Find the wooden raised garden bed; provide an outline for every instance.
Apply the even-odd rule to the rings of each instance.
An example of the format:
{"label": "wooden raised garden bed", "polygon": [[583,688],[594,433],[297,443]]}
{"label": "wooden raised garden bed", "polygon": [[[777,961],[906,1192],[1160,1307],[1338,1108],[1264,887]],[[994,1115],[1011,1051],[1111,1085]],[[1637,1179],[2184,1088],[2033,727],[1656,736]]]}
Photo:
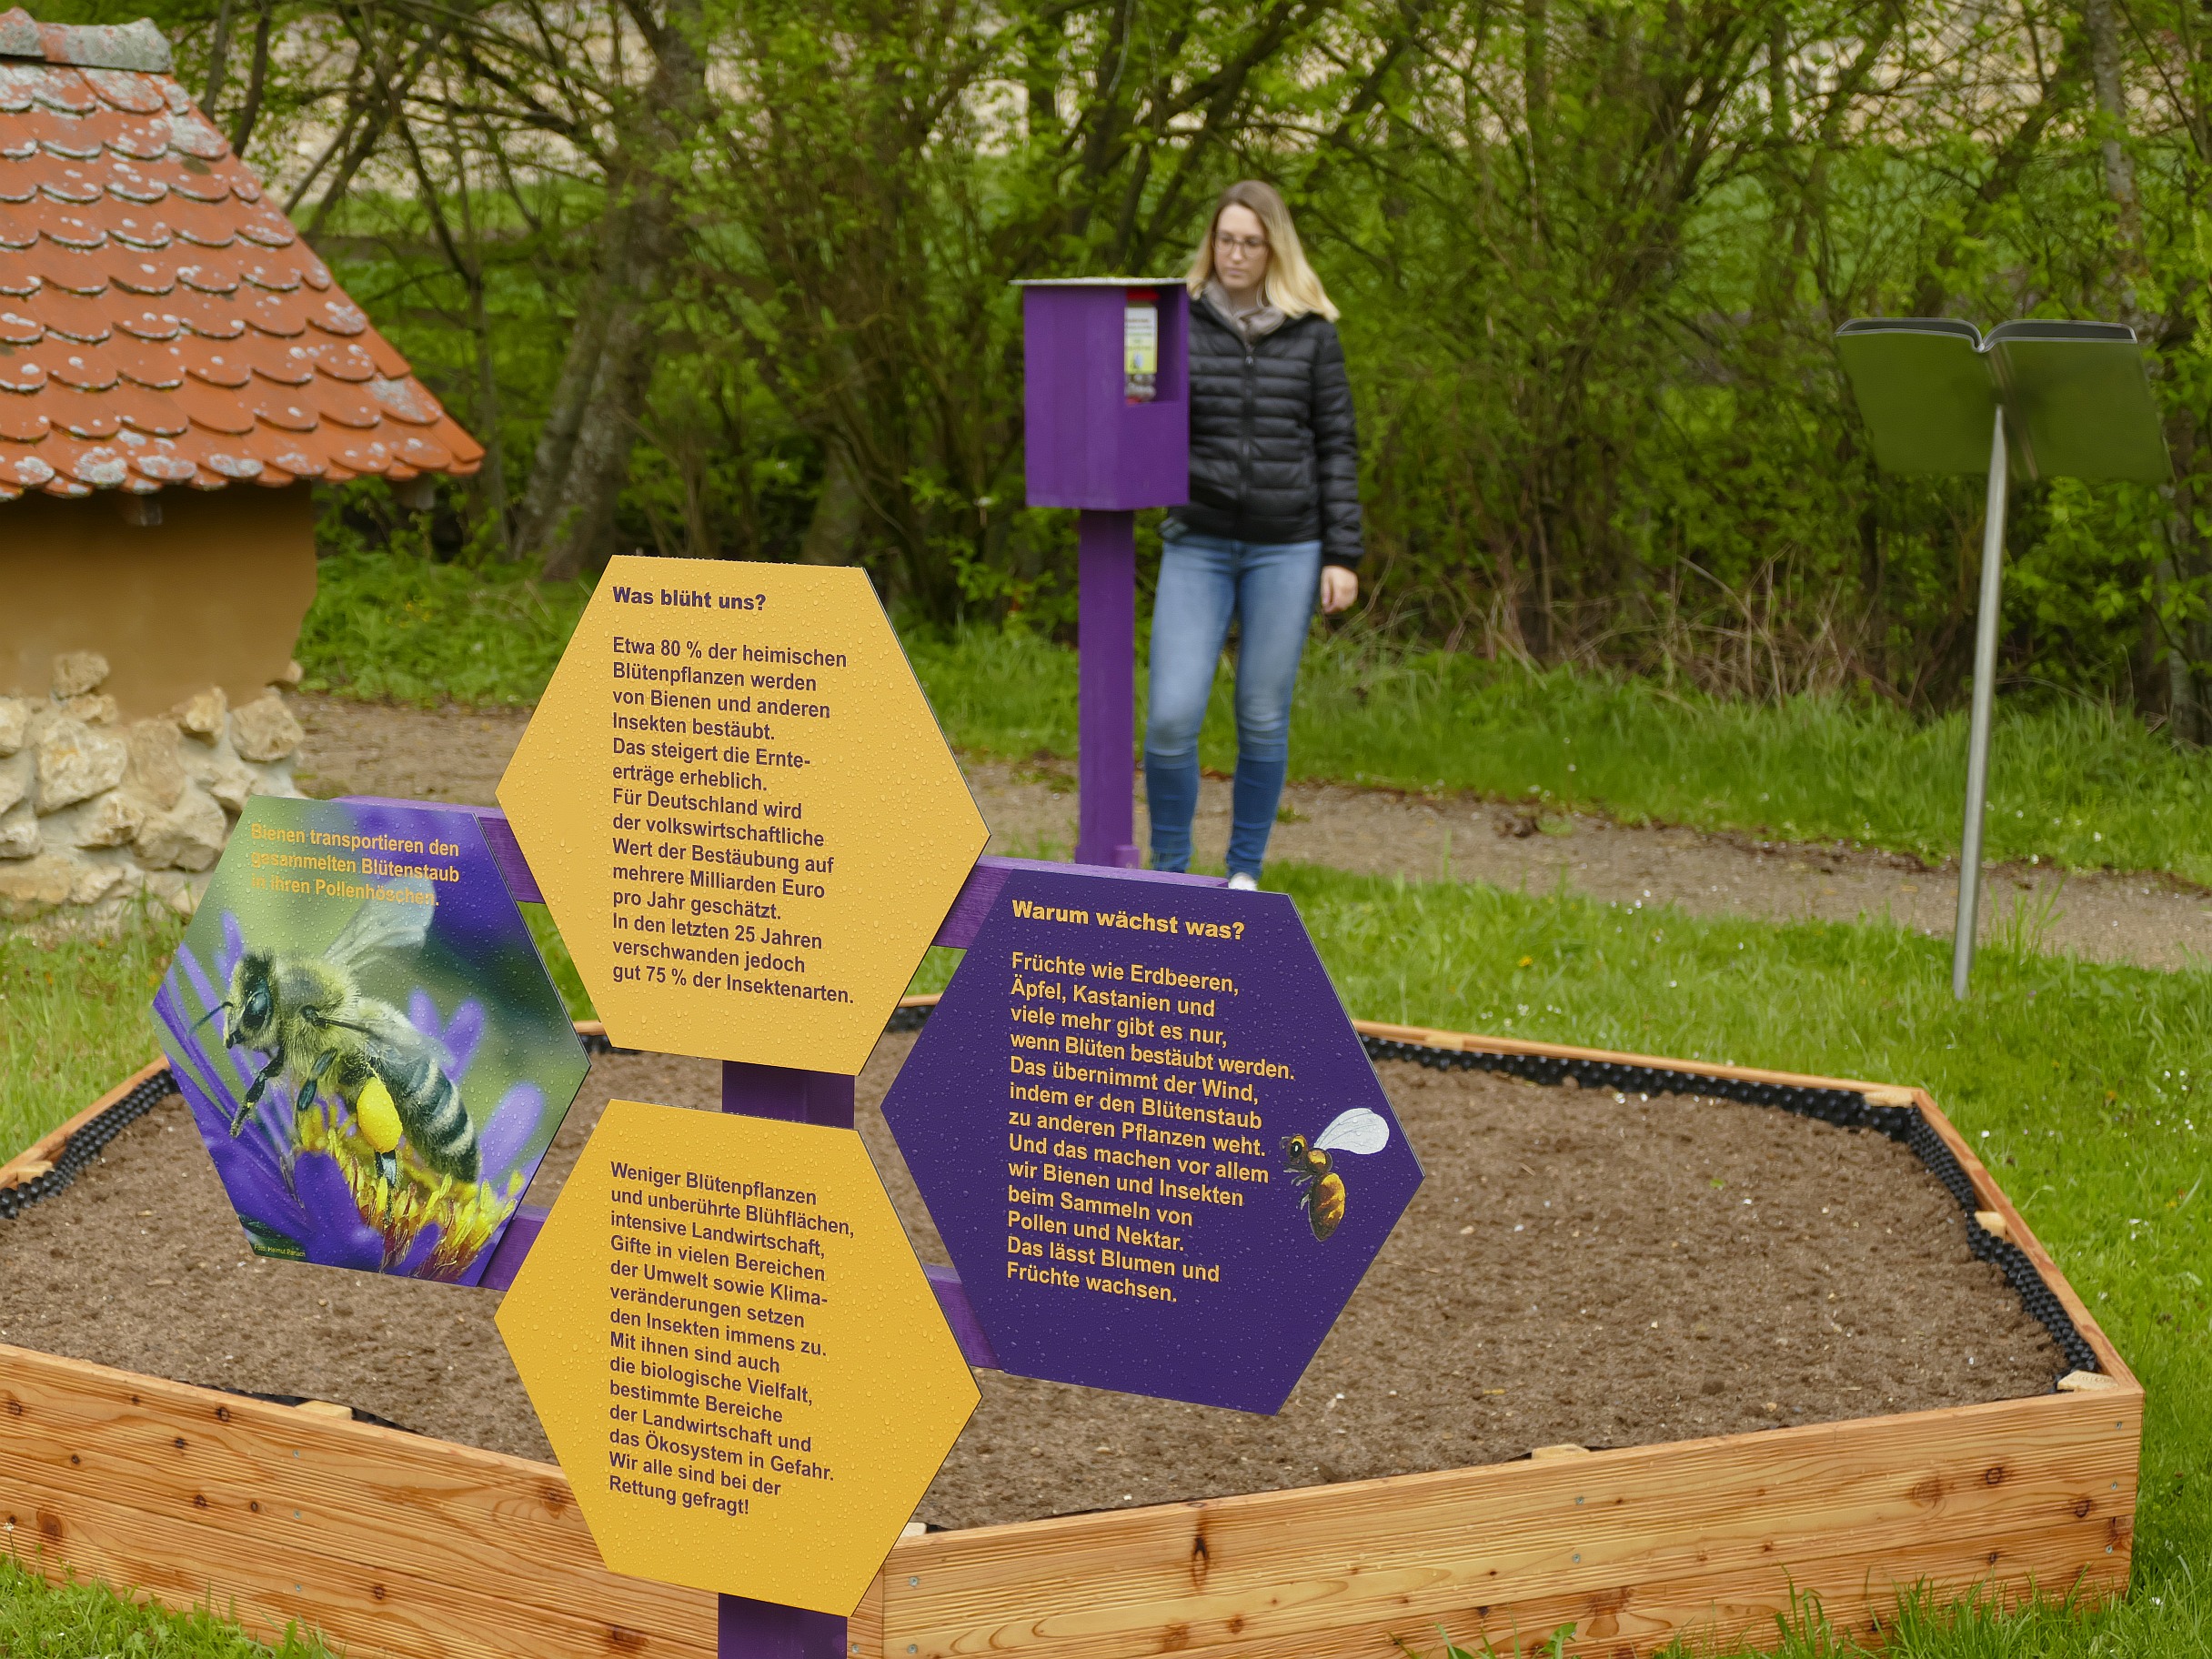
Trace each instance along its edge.
{"label": "wooden raised garden bed", "polygon": [[[1972,1216],[1972,1247],[1998,1265],[2076,1368],[2046,1395],[1592,1453],[1558,1447],[1518,1462],[930,1533],[910,1528],[849,1625],[852,1655],[936,1659],[990,1651],[1031,1659],[1117,1659],[1167,1653],[1391,1659],[1394,1637],[1429,1652],[1440,1624],[1460,1644],[1529,1642],[1573,1623],[1574,1653],[1640,1655],[1679,1634],[1769,1637],[1795,1592],[1816,1594],[1832,1621],[1868,1631],[1911,1585],[2103,1598],[2127,1585],[2139,1448],[2141,1388],[2002,1191],[1925,1091],[1361,1022],[1375,1056],[1615,1089],[1720,1094],[1882,1131],[1907,1142]],[[713,1598],[607,1573],[558,1468],[357,1421],[345,1406],[282,1405],[0,1344],[0,1537],[26,1565],[105,1579],[182,1606],[206,1602],[262,1632],[308,1624],[354,1654],[422,1659],[713,1654]],[[0,1213],[62,1184],[163,1084],[153,1066],[0,1170]]]}

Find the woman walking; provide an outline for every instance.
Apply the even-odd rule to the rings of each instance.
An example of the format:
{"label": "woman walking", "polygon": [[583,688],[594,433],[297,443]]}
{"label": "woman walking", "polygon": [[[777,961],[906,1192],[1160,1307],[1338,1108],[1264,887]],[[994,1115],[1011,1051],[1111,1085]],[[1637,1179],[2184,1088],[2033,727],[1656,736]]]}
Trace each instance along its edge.
{"label": "woman walking", "polygon": [[1289,716],[1300,660],[1314,607],[1339,612],[1355,601],[1362,548],[1354,413],[1332,302],[1305,258],[1284,199],[1264,182],[1242,181],[1224,191],[1190,269],[1190,502],[1170,511],[1153,615],[1145,759],[1154,869],[1187,870],[1199,785],[1197,739],[1231,620],[1240,625],[1235,697],[1238,749],[1226,864],[1232,888],[1255,887],[1286,778]]}

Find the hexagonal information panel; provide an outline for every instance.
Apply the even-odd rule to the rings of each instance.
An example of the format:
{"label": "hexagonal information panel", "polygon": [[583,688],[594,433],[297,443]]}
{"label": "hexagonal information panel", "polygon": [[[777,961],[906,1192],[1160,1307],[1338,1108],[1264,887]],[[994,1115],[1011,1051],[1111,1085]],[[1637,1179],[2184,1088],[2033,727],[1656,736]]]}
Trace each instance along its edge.
{"label": "hexagonal information panel", "polygon": [[161,1041],[230,1200],[257,1253],[468,1284],[479,1279],[588,1069],[574,1029],[472,815],[407,806],[259,798],[248,802],[153,1004]]}
{"label": "hexagonal information panel", "polygon": [[856,1605],[978,1403],[978,1392],[859,1136],[849,1131],[616,1101],[598,1125],[497,1317],[499,1328],[607,1565],[617,1572],[843,1616]]}
{"label": "hexagonal information panel", "polygon": [[499,799],[611,1038],[625,1047],[856,1074],[985,840],[986,830],[865,574],[858,568],[620,558],[610,561],[499,788]]}
{"label": "hexagonal information panel", "polygon": [[1010,877],[893,1085],[883,1110],[1003,1368],[1021,1374],[1263,1413],[1278,1411],[1418,1187],[1423,1173],[1288,896],[1024,871]]}

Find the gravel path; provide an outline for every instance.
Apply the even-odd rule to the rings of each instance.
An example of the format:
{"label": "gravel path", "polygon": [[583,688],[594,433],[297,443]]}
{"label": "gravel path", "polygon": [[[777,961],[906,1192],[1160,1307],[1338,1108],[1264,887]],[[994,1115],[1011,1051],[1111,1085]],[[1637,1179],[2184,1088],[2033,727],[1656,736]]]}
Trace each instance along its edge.
{"label": "gravel path", "polygon": [[[1329,785],[1292,785],[1284,800],[1292,819],[1278,826],[1270,855],[1361,872],[1467,880],[1541,892],[1564,885],[1598,900],[1672,903],[1693,914],[1736,914],[1771,920],[1893,919],[1917,929],[1947,936],[1956,904],[1956,873],[1898,855],[1821,844],[1775,842],[1672,828],[1633,828],[1592,816],[1535,818],[1524,810],[1463,797],[1423,798]],[[527,711],[404,709],[306,695],[296,700],[309,736],[301,764],[302,786],[317,794],[361,793],[483,804],[493,802],[498,779],[528,720]],[[2212,896],[2166,875],[2064,874],[2024,864],[1996,867],[1985,889],[1982,938],[2015,933],[2040,950],[2170,970],[2212,959]],[[1062,857],[1072,843],[1075,805],[1072,767],[1058,760],[1014,764],[986,759],[967,764],[970,784],[992,831],[992,852]],[[1210,778],[1202,788],[1198,845],[1216,856],[1228,833],[1228,783]]]}

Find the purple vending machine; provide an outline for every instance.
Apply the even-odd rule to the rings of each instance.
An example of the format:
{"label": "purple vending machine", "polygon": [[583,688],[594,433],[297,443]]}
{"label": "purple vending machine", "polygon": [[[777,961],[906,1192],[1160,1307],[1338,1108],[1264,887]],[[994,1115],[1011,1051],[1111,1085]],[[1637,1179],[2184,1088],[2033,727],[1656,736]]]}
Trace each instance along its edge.
{"label": "purple vending machine", "polygon": [[1188,492],[1187,293],[1180,280],[1099,277],[1024,282],[1026,496],[1030,506],[1079,508],[1079,813],[1076,862],[1132,868],[1141,863],[1133,822],[1134,514],[1137,509],[1181,504]]}

